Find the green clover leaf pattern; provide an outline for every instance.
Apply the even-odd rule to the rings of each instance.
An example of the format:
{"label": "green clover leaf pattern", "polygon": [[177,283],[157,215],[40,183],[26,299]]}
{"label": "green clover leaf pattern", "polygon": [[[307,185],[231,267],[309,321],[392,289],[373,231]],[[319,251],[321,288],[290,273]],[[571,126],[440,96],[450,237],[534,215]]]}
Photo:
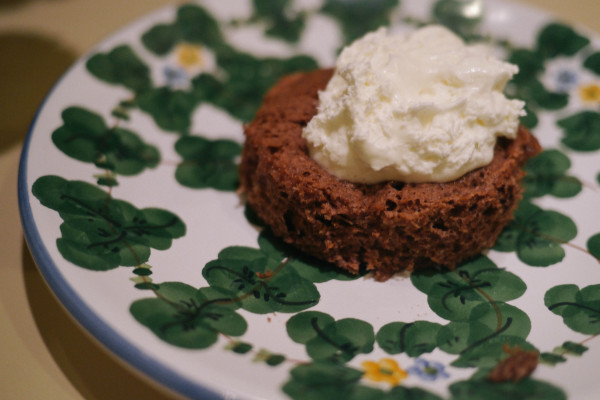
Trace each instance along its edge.
{"label": "green clover leaf pattern", "polygon": [[368,323],[354,318],[348,318],[335,321],[329,314],[313,311],[307,311],[293,315],[287,323],[287,330],[291,339],[298,343],[305,344],[308,355],[315,360],[338,362],[345,362],[350,360],[360,353],[370,353],[373,349],[375,338],[372,326]]}
{"label": "green clover leaf pattern", "polygon": [[581,151],[594,151],[600,149],[600,113],[593,111],[582,111],[562,119],[557,122],[558,126],[562,128],[564,132],[564,136],[562,142],[568,147],[574,150]]}
{"label": "green clover leaf pattern", "polygon": [[525,190],[524,197],[540,197],[549,194],[561,198],[575,197],[582,189],[582,185],[578,178],[566,174],[571,165],[569,158],[563,153],[558,150],[553,149],[546,150],[529,160],[525,168],[526,174],[522,182]]}
{"label": "green clover leaf pattern", "polygon": [[595,257],[600,260],[600,233],[597,233],[588,239],[587,244],[588,251]]}
{"label": "green clover leaf pattern", "polygon": [[[460,357],[451,364],[457,367],[473,367],[486,368],[493,367],[503,355],[503,344],[518,344],[523,348],[532,347],[525,342],[530,330],[531,322],[525,312],[505,302],[519,298],[526,290],[524,282],[514,274],[499,268],[486,257],[481,256],[473,261],[466,263],[455,270],[442,273],[436,272],[416,272],[411,275],[411,280],[417,289],[427,294],[429,307],[441,317],[451,322],[444,326],[430,323],[422,324],[421,332],[415,330],[416,342],[422,347],[416,349],[415,356],[420,351],[431,351],[437,347],[450,354],[456,354]],[[389,336],[388,330],[402,340],[396,342],[403,344],[410,335],[409,326],[395,324],[383,327],[378,335],[378,339],[384,335]],[[378,342],[386,350],[384,343]],[[394,351],[398,353],[398,346]]]}
{"label": "green clover leaf pattern", "polygon": [[515,64],[519,67],[519,71],[513,78],[513,82],[517,84],[527,84],[528,81],[535,79],[540,72],[544,70],[544,60],[540,57],[538,52],[530,49],[519,48],[513,50],[510,55],[508,61],[513,64]]}
{"label": "green clover leaf pattern", "polygon": [[413,400],[442,400],[442,397],[436,395],[417,387],[412,387],[398,386],[391,389],[381,400]]}
{"label": "green clover leaf pattern", "polygon": [[442,400],[442,398],[423,389],[414,387],[397,386],[386,392],[380,389],[359,384],[363,372],[340,364],[323,361],[316,361],[309,364],[300,365],[291,370],[291,378],[283,387],[283,391],[294,400],[329,400],[333,398],[341,398],[351,400]]}
{"label": "green clover leaf pattern", "polygon": [[568,284],[553,287],[547,291],[543,301],[550,311],[562,317],[565,324],[570,328],[577,332],[585,334],[594,335],[600,334],[600,284],[587,286],[580,290],[576,285]]}
{"label": "green clover leaf pattern", "polygon": [[411,357],[417,357],[425,353],[433,351],[437,346],[437,339],[439,331],[442,325],[436,323],[425,321],[417,321],[409,323],[397,322],[392,322],[385,325],[378,331],[376,338],[378,345],[389,354],[394,354],[405,353]]}
{"label": "green clover leaf pattern", "polygon": [[[398,6],[400,0],[373,0],[366,2],[356,1],[350,2],[346,2],[342,0],[326,0],[322,8],[322,12],[335,18],[341,26],[342,31],[344,35],[344,44],[349,43],[369,32],[375,30],[379,27],[389,25],[391,11]],[[361,21],[360,25],[355,21]]]}
{"label": "green clover leaf pattern", "polygon": [[241,151],[241,145],[234,141],[222,139],[210,140],[197,136],[186,136],[181,138],[176,142],[175,149],[183,160],[177,167],[175,175],[178,182],[185,186],[195,188],[204,188],[211,187],[216,189],[232,191],[238,187],[238,168],[235,162]]}
{"label": "green clover leaf pattern", "polygon": [[329,400],[333,398],[340,398],[356,400],[361,400],[376,399],[383,395],[382,391],[357,384],[364,373],[362,371],[340,364],[323,361],[311,363],[297,366],[290,371],[291,379],[285,383],[282,390],[294,400]]}
{"label": "green clover leaf pattern", "polygon": [[582,66],[598,75],[600,75],[600,52],[594,52],[594,53],[588,56],[585,60]]}
{"label": "green clover leaf pattern", "polygon": [[545,58],[550,58],[560,56],[572,56],[585,47],[590,43],[589,39],[581,35],[572,28],[566,25],[558,23],[550,23],[542,29],[538,35],[537,46],[537,52]]}
{"label": "green clover leaf pattern", "polygon": [[493,383],[485,379],[474,379],[458,382],[450,386],[451,400],[498,400],[511,399],[544,400],[566,400],[567,398],[563,391],[551,384],[537,380],[527,378],[518,382]]}
{"label": "green clover leaf pattern", "polygon": [[178,8],[175,22],[168,24],[158,24],[154,26],[142,35],[142,42],[149,50],[158,55],[164,56],[172,50],[178,42],[186,42],[205,45],[209,47],[216,47],[225,44],[224,39],[218,23],[210,13],[202,7],[189,4]]}
{"label": "green clover leaf pattern", "polygon": [[151,87],[150,71],[148,67],[135,53],[129,45],[121,45],[106,53],[99,53],[95,54],[87,61],[86,66],[89,72],[98,78],[106,82],[117,85],[121,85],[135,92]]}
{"label": "green clover leaf pattern", "polygon": [[208,262],[203,269],[203,275],[211,287],[229,296],[238,300],[243,308],[251,312],[262,314],[276,311],[289,313],[296,312],[312,307],[318,303],[320,295],[314,283],[300,276],[294,267],[288,266],[292,261],[278,253],[271,251],[271,248],[259,249],[237,246],[233,246],[225,249],[220,252],[217,259]]}
{"label": "green clover leaf pattern", "polygon": [[159,127],[168,132],[172,132],[184,135],[190,133],[191,121],[191,115],[198,104],[197,98],[191,93],[181,90],[176,90],[166,87],[150,88],[139,93],[136,97],[135,101],[141,110],[151,115],[154,120]]}
{"label": "green clover leaf pattern", "polygon": [[430,271],[421,271],[411,274],[411,281],[416,288],[424,293],[428,294],[428,303],[431,309],[442,318],[452,321],[465,321],[469,320],[474,309],[482,303],[487,302],[491,299],[495,302],[503,302],[513,300],[521,296],[526,291],[526,285],[520,278],[509,272],[499,268],[487,257],[481,256],[478,258],[465,264],[453,271],[438,273]]}
{"label": "green clover leaf pattern", "polygon": [[[225,43],[220,27],[214,18],[204,8],[193,5],[187,5],[179,8],[176,20],[171,24],[156,25],[143,35],[142,41],[149,50],[160,56],[167,55],[179,42],[185,42],[205,45],[214,52],[219,66],[222,72],[218,76],[202,73],[192,80],[193,88],[189,94],[198,102],[206,101],[225,110],[235,117],[243,121],[251,120],[259,106],[266,91],[282,76],[299,70],[308,70],[317,68],[317,62],[310,57],[298,55],[284,59],[270,58],[259,59],[252,55],[240,52]],[[277,6],[270,4],[269,8],[262,2],[258,2],[261,7],[257,11],[263,14]],[[156,97],[160,94],[152,94],[153,104],[163,101]],[[161,88],[163,97],[174,96]],[[187,105],[192,100],[182,99],[182,103]],[[145,108],[151,111],[158,111],[155,107]]]}
{"label": "green clover leaf pattern", "polygon": [[537,38],[536,47],[532,49],[522,48],[511,49],[509,61],[519,66],[519,73],[513,79],[507,89],[508,95],[524,100],[527,104],[527,115],[521,119],[521,123],[530,128],[537,126],[538,120],[537,113],[539,109],[548,110],[558,110],[566,107],[569,101],[569,97],[567,93],[554,92],[547,90],[538,77],[545,69],[544,63],[549,59],[561,56],[572,56],[590,44],[589,39],[581,35],[567,25],[556,23],[550,23],[541,29]]}
{"label": "green clover leaf pattern", "polygon": [[555,211],[547,211],[527,201],[522,201],[515,213],[514,220],[503,230],[494,247],[497,251],[516,251],[520,260],[531,266],[545,267],[560,262],[566,255],[561,245],[573,239],[577,234],[577,227],[569,217]]}
{"label": "green clover leaf pattern", "polygon": [[[157,298],[149,298],[137,300],[130,307],[131,314],[142,324],[149,328],[160,338],[169,343],[183,348],[200,349],[209,347],[217,341],[219,334],[223,334],[231,336],[240,336],[247,330],[247,322],[231,308],[232,303],[227,299],[211,298],[206,295],[206,291],[197,290],[190,286],[179,282],[161,283],[156,291]],[[220,305],[226,302],[229,306]]]}
{"label": "green clover leaf pattern", "polygon": [[266,24],[267,27],[265,33],[266,35],[284,40],[291,43],[296,43],[299,39],[304,29],[306,16],[302,13],[294,13],[291,10],[291,0],[253,0],[254,10],[255,15],[254,18]]}
{"label": "green clover leaf pattern", "polygon": [[81,267],[94,270],[107,270],[122,266],[137,266],[146,262],[150,255],[150,248],[165,250],[170,247],[173,239],[183,236],[186,230],[184,223],[174,214],[165,210],[153,208],[138,209],[127,202],[114,199],[107,193],[93,185],[80,181],[69,181],[57,176],[45,176],[36,180],[31,191],[43,205],[58,212],[64,222],[61,226],[62,237],[57,240],[57,246],[63,257]]}
{"label": "green clover leaf pattern", "polygon": [[318,68],[315,60],[309,56],[299,55],[285,59],[269,58],[260,59],[245,53],[239,52],[229,47],[215,49],[218,63],[223,68],[225,79],[207,74],[201,74],[192,81],[194,93],[199,100],[208,102],[227,111],[233,116],[243,121],[250,121],[253,117],[261,103],[264,96],[268,90],[272,86],[283,76],[294,72],[311,70]]}
{"label": "green clover leaf pattern", "polygon": [[264,229],[260,234],[258,240],[259,249],[274,259],[279,260],[287,259],[286,268],[293,269],[300,277],[314,283],[320,283],[332,280],[337,280],[346,281],[358,279],[358,276],[349,274],[327,263],[308,256],[289,245],[285,244],[281,239],[275,237],[270,230]]}
{"label": "green clover leaf pattern", "polygon": [[[473,319],[468,325],[463,323],[450,323],[447,329],[440,334],[440,339],[447,342],[439,347],[449,353],[458,352],[459,357],[450,364],[456,367],[491,369],[497,365],[499,361],[507,357],[504,350],[507,345],[511,347],[517,346],[524,350],[535,350],[534,346],[526,342],[525,338],[528,334],[531,326],[529,318],[526,314],[517,308],[506,304],[499,304],[497,308],[484,314],[477,320]],[[492,321],[493,317],[500,317],[503,319]],[[448,336],[448,332],[452,332],[453,337]],[[488,305],[482,305],[481,309]]]}
{"label": "green clover leaf pattern", "polygon": [[68,156],[84,162],[93,163],[98,167],[107,169],[122,175],[133,175],[138,174],[147,168],[154,168],[160,160],[160,155],[157,148],[143,142],[139,135],[129,130],[121,128],[109,128],[100,115],[80,107],[69,107],[62,112],[63,125],[56,129],[52,135],[53,143]]}

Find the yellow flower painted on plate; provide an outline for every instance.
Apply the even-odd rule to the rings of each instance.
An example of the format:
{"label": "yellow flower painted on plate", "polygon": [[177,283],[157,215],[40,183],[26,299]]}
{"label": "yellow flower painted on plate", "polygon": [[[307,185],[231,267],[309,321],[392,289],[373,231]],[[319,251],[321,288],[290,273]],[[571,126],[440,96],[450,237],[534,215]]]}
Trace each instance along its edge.
{"label": "yellow flower painted on plate", "polygon": [[361,364],[365,371],[364,376],[367,379],[378,382],[386,382],[393,386],[397,386],[402,380],[406,379],[408,375],[406,371],[400,367],[396,361],[390,358],[384,358],[379,360],[379,362],[369,361],[365,361]]}
{"label": "yellow flower painted on plate", "polygon": [[579,94],[582,101],[588,103],[596,103],[600,102],[600,85],[593,83],[592,83],[581,86],[579,89]]}
{"label": "yellow flower painted on plate", "polygon": [[177,63],[185,69],[193,69],[202,68],[205,63],[202,46],[185,43],[177,46],[175,51],[177,56]]}

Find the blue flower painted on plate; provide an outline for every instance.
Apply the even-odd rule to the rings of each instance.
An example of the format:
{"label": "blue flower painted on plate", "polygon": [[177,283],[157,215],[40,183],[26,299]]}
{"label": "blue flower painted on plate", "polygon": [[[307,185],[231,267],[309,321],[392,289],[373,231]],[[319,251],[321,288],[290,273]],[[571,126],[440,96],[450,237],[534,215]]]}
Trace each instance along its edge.
{"label": "blue flower painted on plate", "polygon": [[575,87],[578,81],[578,75],[572,70],[567,69],[559,70],[556,76],[556,87],[557,91],[563,93],[567,93],[574,87]]}
{"label": "blue flower painted on plate", "polygon": [[571,100],[571,106],[587,108],[593,108],[600,104],[600,82],[595,74],[581,68],[581,60],[575,57],[569,58],[562,57],[552,61],[548,62],[545,74],[544,81],[548,88],[554,92],[568,95]]}
{"label": "blue flower painted on plate", "polygon": [[167,86],[174,88],[179,88],[186,87],[189,83],[190,79],[185,70],[175,67],[172,65],[166,65],[163,71],[166,81]]}
{"label": "blue flower painted on plate", "polygon": [[438,379],[442,379],[449,378],[449,374],[445,370],[445,366],[441,363],[434,361],[429,361],[422,358],[417,358],[414,365],[408,368],[407,372],[411,375],[415,375],[422,379],[426,381],[434,381]]}
{"label": "blue flower painted on plate", "polygon": [[600,103],[600,83],[592,77],[588,76],[589,74],[576,71],[573,69],[565,68],[559,70],[554,73],[554,86],[557,92],[564,93],[573,93],[578,101],[582,103],[582,105],[593,106]]}

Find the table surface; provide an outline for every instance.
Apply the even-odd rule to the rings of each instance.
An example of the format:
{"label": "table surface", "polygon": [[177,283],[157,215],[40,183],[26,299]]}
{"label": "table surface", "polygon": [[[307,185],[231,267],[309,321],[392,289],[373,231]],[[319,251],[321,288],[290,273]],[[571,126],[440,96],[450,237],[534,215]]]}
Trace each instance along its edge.
{"label": "table surface", "polygon": [[[29,124],[44,95],[69,65],[106,36],[135,19],[160,7],[178,2],[163,0],[0,0],[0,92],[3,102],[0,112],[0,225],[2,229],[0,246],[0,399],[132,399],[160,400],[176,398],[137,374],[107,352],[73,320],[51,293],[36,267],[25,243],[18,212],[17,191],[18,159]],[[596,0],[520,0],[554,13],[566,22],[580,24],[600,33],[600,3]]]}

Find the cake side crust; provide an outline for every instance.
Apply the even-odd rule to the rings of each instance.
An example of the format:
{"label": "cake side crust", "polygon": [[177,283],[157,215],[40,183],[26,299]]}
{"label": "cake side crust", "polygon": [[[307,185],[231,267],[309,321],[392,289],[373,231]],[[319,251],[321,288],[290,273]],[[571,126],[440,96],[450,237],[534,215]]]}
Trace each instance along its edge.
{"label": "cake side crust", "polygon": [[317,112],[318,92],[325,87],[332,74],[331,69],[291,75],[284,78],[268,92],[255,118],[245,129],[246,138],[240,168],[241,189],[250,206],[275,234],[306,253],[334,264],[352,273],[358,273],[361,268],[374,271],[375,279],[385,280],[397,272],[429,267],[444,266],[450,268],[492,246],[503,228],[511,219],[522,193],[520,182],[524,174],[522,168],[526,160],[540,151],[540,145],[527,129],[520,126],[516,140],[498,139],[492,163],[470,172],[453,182],[408,184],[393,181],[374,184],[360,184],[341,180],[325,171],[309,155],[306,141],[302,137],[302,129]]}

